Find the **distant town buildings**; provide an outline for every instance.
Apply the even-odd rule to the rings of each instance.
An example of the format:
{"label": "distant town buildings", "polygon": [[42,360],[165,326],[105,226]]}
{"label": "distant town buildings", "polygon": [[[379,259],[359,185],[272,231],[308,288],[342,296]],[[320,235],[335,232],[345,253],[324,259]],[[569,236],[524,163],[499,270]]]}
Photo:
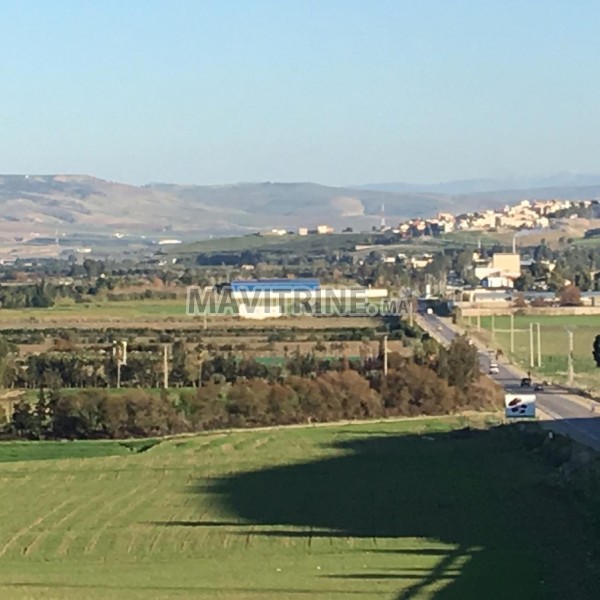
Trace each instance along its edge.
{"label": "distant town buildings", "polygon": [[287,234],[289,232],[285,229],[272,228],[274,229],[264,232],[261,233],[262,236],[283,236]]}
{"label": "distant town buildings", "polygon": [[[441,212],[434,218],[417,217],[401,222],[395,227],[389,227],[383,217],[379,228],[373,227],[373,231],[382,233],[390,232],[405,238],[428,236],[433,237],[457,231],[479,231],[543,229],[549,227],[553,218],[564,218],[575,217],[585,212],[594,204],[599,204],[598,200],[563,200],[559,199],[543,200],[532,200],[524,199],[511,206],[507,205],[497,209],[483,209],[479,211],[455,214],[448,212]],[[333,234],[335,228],[326,224],[320,224],[313,228],[301,225],[296,232],[276,228],[257,234],[264,236],[282,236],[295,233],[299,236]],[[352,231],[351,228],[346,228],[343,232]]]}
{"label": "distant town buildings", "polygon": [[316,229],[316,233],[319,234],[329,234],[334,233],[334,228],[328,225],[318,225]]}
{"label": "distant town buildings", "polygon": [[[329,225],[324,224],[322,225],[317,225],[316,229],[311,229],[303,226],[298,228],[297,233],[300,236],[306,236],[310,234],[330,234],[334,233],[334,228]],[[294,234],[294,231],[289,231],[285,229],[279,229],[275,228],[265,232],[262,232],[258,235],[265,236],[284,236],[290,234]]]}
{"label": "distant town buildings", "polygon": [[532,201],[525,199],[514,205],[495,210],[491,209],[455,215],[446,212],[440,213],[434,218],[418,218],[405,221],[398,225],[398,231],[408,237],[426,235],[432,236],[457,231],[504,229],[513,230],[547,228],[550,224],[550,217],[555,216],[577,216],[577,211],[588,209],[594,204],[598,204],[598,200],[586,200],[580,201],[555,199],[551,200],[538,200]]}

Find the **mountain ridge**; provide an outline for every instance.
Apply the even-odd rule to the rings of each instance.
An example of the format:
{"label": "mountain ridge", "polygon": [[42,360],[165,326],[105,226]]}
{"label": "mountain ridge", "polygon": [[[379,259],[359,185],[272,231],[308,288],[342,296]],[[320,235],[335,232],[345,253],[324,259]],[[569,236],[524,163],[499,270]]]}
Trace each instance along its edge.
{"label": "mountain ridge", "polygon": [[[586,199],[600,196],[600,176],[594,185],[492,190],[458,193],[441,193],[424,189],[396,192],[345,186],[336,187],[307,182],[270,182],[205,185],[162,183],[135,185],[108,180],[84,174],[26,175],[0,175],[0,230],[44,230],[109,231],[122,230],[140,232],[165,230],[194,233],[200,235],[228,235],[275,228],[293,229],[302,226],[313,227],[319,224],[364,229],[380,224],[384,204],[386,222],[391,225],[411,217],[430,217],[441,211],[458,213],[498,207],[525,198],[557,198]],[[595,182],[594,176],[587,176],[590,183]],[[579,176],[575,181],[585,181]],[[455,181],[456,189],[462,189]]]}

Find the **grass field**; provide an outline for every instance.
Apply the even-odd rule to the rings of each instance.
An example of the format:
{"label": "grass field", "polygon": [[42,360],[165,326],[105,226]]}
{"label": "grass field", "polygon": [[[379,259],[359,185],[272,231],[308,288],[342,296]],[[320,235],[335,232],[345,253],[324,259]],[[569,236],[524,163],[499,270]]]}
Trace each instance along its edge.
{"label": "grass field", "polygon": [[[128,448],[116,442],[74,442],[59,444],[0,444],[0,597],[21,600],[216,598],[237,600],[364,598],[463,600],[471,598],[541,600],[570,597],[584,600],[597,597],[598,532],[592,529],[590,507],[560,486],[552,485],[557,465],[540,446],[543,434],[525,434],[514,426],[477,431],[460,429],[465,420],[454,418],[205,435]],[[557,437],[551,444],[563,447],[565,442]]]}
{"label": "grass field", "polygon": [[[142,327],[161,329],[172,327],[195,329],[203,329],[205,321],[203,315],[191,316],[186,315],[186,299],[182,298],[174,300],[160,300],[102,301],[87,303],[60,303],[48,308],[0,309],[0,329],[41,329],[55,327],[73,328]],[[311,316],[286,317],[269,319],[265,321],[242,319],[229,315],[209,314],[206,323],[209,328],[219,328],[230,327],[234,322],[238,328],[250,329],[267,327],[288,329],[292,328],[321,329],[363,327],[373,327],[380,323],[381,319],[357,316],[353,317],[336,317],[316,318]]]}
{"label": "grass field", "polygon": [[194,256],[200,253],[223,252],[239,252],[246,250],[279,253],[318,254],[340,251],[353,252],[357,245],[373,245],[375,250],[388,251],[394,250],[414,253],[438,251],[443,247],[460,247],[470,243],[476,246],[480,237],[485,244],[501,243],[512,244],[512,233],[453,232],[439,237],[426,237],[410,239],[393,244],[382,244],[380,238],[385,234],[373,233],[353,233],[301,236],[297,235],[277,236],[260,236],[252,235],[204,240],[171,248],[168,253],[175,256],[184,257]]}
{"label": "grass field", "polygon": [[130,440],[121,442],[105,441],[79,443],[56,441],[43,441],[34,443],[28,442],[6,442],[0,443],[0,463],[11,462],[36,461],[62,459],[74,459],[107,456],[124,455],[144,451],[156,445],[160,441],[147,439],[145,440]]}
{"label": "grass field", "polygon": [[[554,316],[540,315],[522,316],[516,315],[515,320],[515,344],[514,360],[529,369],[530,359],[530,344],[529,331],[530,323],[540,323],[542,354],[542,367],[532,369],[547,378],[564,382],[567,376],[568,354],[569,343],[567,329],[573,330],[574,350],[574,366],[577,382],[587,387],[600,387],[600,370],[596,367],[592,354],[592,347],[595,336],[600,334],[600,315],[578,316]],[[494,321],[495,333],[495,342],[505,353],[510,354],[510,318],[506,316],[495,316]],[[491,317],[483,317],[480,324],[485,331],[487,339],[491,341]],[[537,361],[537,335],[534,331],[534,354]],[[474,327],[477,319],[473,319]]]}
{"label": "grass field", "polygon": [[378,233],[345,233],[322,235],[314,234],[303,236],[293,234],[284,236],[266,236],[250,235],[208,239],[173,247],[169,253],[176,256],[195,255],[199,253],[224,252],[240,252],[245,250],[277,251],[306,253],[315,252],[322,253],[326,251],[353,250],[356,244],[372,243],[377,240]]}
{"label": "grass field", "polygon": [[174,300],[153,300],[141,301],[137,300],[112,302],[104,301],[85,303],[57,303],[55,306],[48,308],[6,309],[0,310],[0,325],[15,327],[14,322],[47,323],[61,322],[59,323],[74,322],[81,320],[103,320],[107,322],[120,321],[153,320],[171,317],[186,319],[186,309],[185,298]]}

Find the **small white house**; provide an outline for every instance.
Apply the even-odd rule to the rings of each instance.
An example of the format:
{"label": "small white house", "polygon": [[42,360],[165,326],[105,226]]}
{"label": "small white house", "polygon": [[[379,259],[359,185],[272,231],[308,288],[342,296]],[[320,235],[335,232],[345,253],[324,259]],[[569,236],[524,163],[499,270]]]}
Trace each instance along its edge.
{"label": "small white house", "polygon": [[482,286],[491,289],[499,289],[514,288],[514,281],[510,278],[503,276],[489,276],[482,280]]}

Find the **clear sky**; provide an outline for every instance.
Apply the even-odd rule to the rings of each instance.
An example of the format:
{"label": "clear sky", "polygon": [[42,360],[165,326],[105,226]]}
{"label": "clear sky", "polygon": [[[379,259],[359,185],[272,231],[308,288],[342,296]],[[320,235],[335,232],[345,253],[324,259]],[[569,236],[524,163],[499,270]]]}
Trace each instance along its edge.
{"label": "clear sky", "polygon": [[427,182],[476,177],[550,174],[561,170],[600,173],[600,1],[593,0],[0,0],[0,173],[85,173],[132,183],[159,181],[210,184],[244,181],[311,181],[338,184],[392,181]]}

